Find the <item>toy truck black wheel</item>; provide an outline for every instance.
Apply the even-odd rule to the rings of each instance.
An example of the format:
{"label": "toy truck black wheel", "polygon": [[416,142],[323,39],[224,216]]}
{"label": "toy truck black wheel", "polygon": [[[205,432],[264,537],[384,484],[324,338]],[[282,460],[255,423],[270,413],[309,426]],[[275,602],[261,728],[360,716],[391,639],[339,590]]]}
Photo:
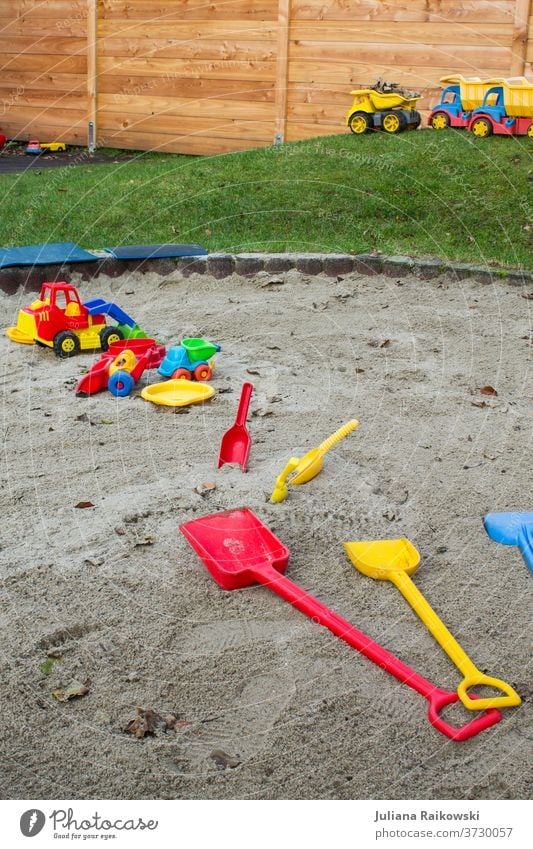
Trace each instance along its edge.
{"label": "toy truck black wheel", "polygon": [[105,327],[100,333],[101,348],[103,351],[107,351],[110,344],[124,339],[124,335],[120,329],[115,327]]}
{"label": "toy truck black wheel", "polygon": [[431,125],[433,129],[440,130],[446,129],[450,127],[450,121],[449,117],[446,113],[442,112],[437,112],[432,115],[431,120]]}
{"label": "toy truck black wheel", "polygon": [[533,122],[528,126],[527,131],[527,136],[531,138],[533,138]]}
{"label": "toy truck black wheel", "polygon": [[355,112],[350,116],[348,124],[352,133],[357,134],[363,134],[372,129],[373,125],[372,117],[368,113],[362,112]]}
{"label": "toy truck black wheel", "polygon": [[60,331],[55,337],[53,341],[53,347],[55,354],[61,358],[67,358],[76,355],[80,350],[80,342],[78,337],[70,331]]}
{"label": "toy truck black wheel", "polygon": [[488,119],[481,117],[474,121],[471,127],[471,133],[477,137],[484,138],[490,136],[493,132],[493,128],[491,123]]}
{"label": "toy truck black wheel", "polygon": [[384,113],[382,120],[382,127],[383,131],[389,134],[396,134],[402,132],[406,127],[407,122],[404,115],[399,111],[392,111]]}

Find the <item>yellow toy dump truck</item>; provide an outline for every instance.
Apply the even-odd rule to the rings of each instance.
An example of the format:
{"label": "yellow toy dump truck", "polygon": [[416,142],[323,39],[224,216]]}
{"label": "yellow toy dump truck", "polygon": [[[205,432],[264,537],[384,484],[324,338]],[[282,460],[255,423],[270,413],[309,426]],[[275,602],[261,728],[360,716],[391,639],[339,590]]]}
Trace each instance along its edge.
{"label": "yellow toy dump truck", "polygon": [[351,108],[346,117],[346,124],[354,134],[363,134],[372,130],[381,130],[390,134],[396,134],[406,129],[415,129],[421,124],[421,115],[416,109],[417,102],[421,95],[403,90],[396,84],[378,80],[374,86],[366,89],[355,90],[350,93],[355,96]]}

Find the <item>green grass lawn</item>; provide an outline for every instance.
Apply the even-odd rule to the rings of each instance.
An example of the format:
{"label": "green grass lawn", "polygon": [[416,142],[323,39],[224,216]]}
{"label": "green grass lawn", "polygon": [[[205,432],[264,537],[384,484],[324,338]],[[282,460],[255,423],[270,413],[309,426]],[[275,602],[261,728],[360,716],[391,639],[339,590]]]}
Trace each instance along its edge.
{"label": "green grass lawn", "polygon": [[504,138],[474,139],[465,132],[428,130],[391,136],[380,133],[359,137],[343,135],[209,158],[145,153],[126,163],[31,171],[0,177],[0,244],[6,246],[68,240],[90,248],[146,242],[201,242],[211,251],[250,251],[381,252],[524,267],[531,267],[532,227],[532,143],[530,138]]}

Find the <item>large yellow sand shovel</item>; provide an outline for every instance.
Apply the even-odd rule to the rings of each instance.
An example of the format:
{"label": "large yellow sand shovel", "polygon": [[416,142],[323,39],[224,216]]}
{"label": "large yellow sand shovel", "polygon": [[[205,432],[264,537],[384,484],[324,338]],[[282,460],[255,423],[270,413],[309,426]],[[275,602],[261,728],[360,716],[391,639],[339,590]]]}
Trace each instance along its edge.
{"label": "large yellow sand shovel", "polygon": [[[489,708],[501,708],[517,706],[521,703],[521,698],[510,685],[501,680],[482,673],[474,664],[419,591],[409,576],[414,573],[420,562],[420,554],[408,539],[403,539],[353,542],[344,543],[345,550],[356,568],[364,574],[374,579],[391,581],[400,591],[426,626],[460,671],[464,677],[457,689],[457,693],[463,705],[470,710],[481,710]],[[483,686],[495,688],[505,694],[500,696],[472,698],[468,693],[468,688]]]}
{"label": "large yellow sand shovel", "polygon": [[301,485],[310,481],[322,470],[324,463],[324,455],[340,441],[355,429],[360,423],[354,419],[346,423],[316,448],[308,452],[301,458],[291,458],[282,472],[277,478],[274,490],[271,496],[271,502],[278,503],[284,501],[288,494],[288,484],[295,485]]}

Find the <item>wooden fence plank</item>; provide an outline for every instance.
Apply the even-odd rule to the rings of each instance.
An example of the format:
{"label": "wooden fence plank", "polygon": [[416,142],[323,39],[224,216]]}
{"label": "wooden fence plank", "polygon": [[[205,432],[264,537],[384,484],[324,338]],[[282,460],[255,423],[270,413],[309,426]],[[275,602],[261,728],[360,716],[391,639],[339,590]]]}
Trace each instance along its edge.
{"label": "wooden fence plank", "polygon": [[408,0],[393,2],[385,0],[354,0],[347,2],[339,0],[294,0],[293,20],[340,20],[405,21],[421,22],[425,21],[446,22],[483,22],[506,23],[513,22],[515,0]]}
{"label": "wooden fence plank", "polygon": [[135,132],[126,130],[116,132],[110,131],[100,133],[99,138],[101,146],[115,147],[136,150],[150,150],[158,152],[183,153],[195,155],[215,155],[250,149],[260,146],[256,140],[250,140],[235,138],[226,139],[222,138],[216,139],[211,137],[189,136],[184,137],[142,132]]}
{"label": "wooden fence plank", "polygon": [[275,81],[260,81],[252,79],[242,80],[225,80],[182,78],[175,76],[163,76],[143,78],[114,74],[100,74],[98,82],[100,93],[114,95],[115,101],[119,104],[122,97],[149,95],[155,97],[193,98],[201,100],[212,98],[223,98],[259,102],[264,101],[270,103],[275,99]]}
{"label": "wooden fence plank", "polygon": [[151,2],[144,0],[102,0],[102,15],[108,20],[123,19],[152,21],[191,20],[269,20],[276,21],[278,14],[278,0],[224,0],[218,3],[208,2],[208,0],[183,0],[179,3]]}
{"label": "wooden fence plank", "polygon": [[86,17],[86,0],[41,0],[37,2],[33,0],[0,0],[0,17],[19,18],[48,18],[71,21],[75,20],[84,21]]}
{"label": "wooden fence plank", "polygon": [[117,98],[113,95],[100,93],[98,99],[99,115],[113,113],[120,114],[124,113],[157,116],[191,116],[196,115],[209,116],[213,118],[246,119],[261,121],[269,121],[272,128],[276,112],[275,103],[225,99],[166,98],[150,96],[134,95]]}
{"label": "wooden fence plank", "polygon": [[27,122],[19,122],[11,117],[7,123],[3,121],[3,128],[10,139],[16,139],[26,141],[31,138],[39,138],[49,141],[63,141],[69,144],[78,145],[85,145],[87,136],[85,126],[65,128],[66,127],[60,127],[55,123],[45,123],[39,113],[35,113],[35,117],[31,123]]}
{"label": "wooden fence plank", "polygon": [[[86,93],[86,74],[65,74],[52,72],[14,71],[2,69],[0,76],[0,86],[16,91],[20,90],[24,91],[39,90],[48,90],[52,98],[58,92],[81,92]],[[4,57],[0,57],[0,63],[2,65]]]}
{"label": "wooden fence plank", "polygon": [[43,72],[53,73],[56,72],[63,74],[67,73],[78,74],[86,74],[87,63],[85,55],[56,56],[32,54],[16,54],[5,53],[0,55],[0,66],[2,76],[7,71],[29,71],[37,74]]}
{"label": "wooden fence plank", "polygon": [[81,128],[86,131],[86,110],[64,109],[59,106],[55,108],[50,107],[41,109],[23,106],[16,104],[9,110],[7,118],[7,124],[14,123],[22,126],[26,125],[29,127],[38,122],[59,128]]}
{"label": "wooden fence plank", "polygon": [[213,60],[192,60],[145,58],[138,59],[125,57],[114,59],[110,57],[102,57],[99,62],[99,73],[109,74],[116,73],[121,75],[128,74],[134,76],[157,76],[174,75],[183,77],[250,80],[274,80],[276,73],[276,61],[262,61]]}
{"label": "wooden fence plank", "polygon": [[82,38],[86,33],[85,21],[76,19],[25,17],[0,17],[0,33],[2,37],[18,35],[27,37],[32,36],[57,36]]}
{"label": "wooden fence plank", "polygon": [[254,140],[258,142],[272,143],[272,121],[248,121],[196,116],[190,117],[132,114],[128,113],[122,114],[108,112],[99,116],[99,123],[100,133],[105,135],[110,131],[128,131],[140,133],[151,133],[161,135],[170,135],[176,137],[186,137],[202,135],[211,138],[228,138]]}
{"label": "wooden fence plank", "polygon": [[200,39],[193,39],[189,41],[182,41],[171,39],[129,39],[107,38],[99,43],[99,56],[105,56],[119,59],[124,58],[190,59],[221,61],[276,61],[276,47],[275,42],[265,41],[248,41],[232,38],[228,41],[204,41]]}
{"label": "wooden fence plank", "polygon": [[[341,81],[345,82],[347,89],[367,86],[379,75],[409,87],[418,89],[429,86],[433,87],[438,86],[441,77],[452,72],[449,65],[434,67],[429,66],[422,68],[416,65],[399,67],[395,64],[360,64],[356,62],[348,63],[317,63],[292,61],[289,66],[289,81],[302,84],[327,83],[338,85]],[[501,75],[501,69],[488,64],[485,68],[476,68],[476,74],[488,77]]]}
{"label": "wooden fence plank", "polygon": [[374,64],[379,74],[380,58],[385,57],[387,64],[397,67],[418,66],[422,73],[425,66],[435,67],[440,66],[475,75],[480,68],[493,67],[501,72],[509,70],[511,55],[510,48],[455,45],[412,45],[396,44],[392,45],[368,44],[364,42],[339,43],[302,42],[291,42],[289,50],[290,65],[306,62],[318,69],[323,65],[343,64],[350,60],[356,64]]}
{"label": "wooden fence plank", "polygon": [[30,37],[6,35],[0,32],[0,55],[7,53],[18,53],[26,55],[35,54],[56,56],[61,55],[65,56],[72,55],[82,55],[86,49],[86,38],[56,37],[50,37],[46,36],[40,37],[30,36]]}
{"label": "wooden fence plank", "polygon": [[156,21],[141,21],[126,19],[110,20],[99,17],[99,35],[107,39],[126,38],[172,39],[178,41],[192,41],[198,39],[205,41],[230,41],[235,38],[245,40],[270,40],[275,41],[277,36],[277,21],[218,20],[184,21],[184,19]]}
{"label": "wooden fence plank", "polygon": [[4,85],[4,79],[0,75],[0,119],[9,114],[10,109],[14,106],[25,107],[34,107],[38,110],[49,108],[73,109],[80,113],[85,112],[87,104],[85,89],[85,80],[83,78],[82,89],[78,91],[52,91],[48,89],[33,89],[22,86],[16,87]]}
{"label": "wooden fence plank", "polygon": [[454,24],[429,22],[421,23],[395,23],[379,21],[324,21],[318,22],[298,21],[291,24],[291,40],[319,41],[329,47],[329,42],[359,42],[389,44],[458,45],[497,46],[502,45],[509,46],[513,33],[513,26],[511,22],[504,24],[487,23],[479,24]]}

